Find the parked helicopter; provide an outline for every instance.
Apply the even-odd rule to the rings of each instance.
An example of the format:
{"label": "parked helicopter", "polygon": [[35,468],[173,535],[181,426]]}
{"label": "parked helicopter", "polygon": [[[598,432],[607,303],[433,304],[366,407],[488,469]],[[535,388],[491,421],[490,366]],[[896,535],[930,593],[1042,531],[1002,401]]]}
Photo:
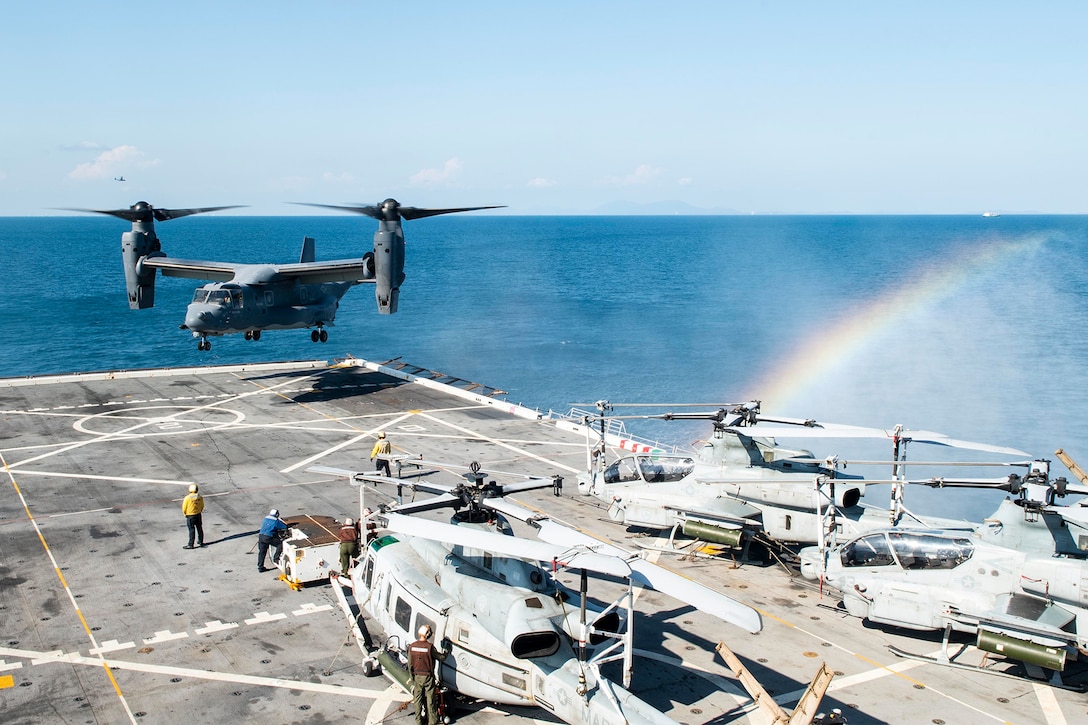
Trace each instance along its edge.
{"label": "parked helicopter", "polygon": [[[366,519],[379,522],[388,533],[373,539],[351,571],[348,591],[338,584],[334,587],[364,653],[364,671],[381,670],[407,688],[402,654],[420,625],[430,625],[437,641],[445,639],[451,653],[440,665],[441,681],[464,696],[509,705],[536,705],[571,723],[673,723],[668,717],[628,691],[632,670],[634,584],[656,589],[753,633],[761,629],[758,612],[695,582],[501,498],[506,493],[556,485],[554,479],[530,479],[502,486],[490,481],[475,463],[458,486],[397,479],[318,466],[307,469],[371,483],[392,483],[435,494],[434,498],[396,505]],[[589,571],[625,580],[621,596],[602,608],[589,603],[587,583]],[[380,647],[367,648],[368,635],[358,629],[360,605],[386,632]],[[803,709],[812,714],[830,680],[822,668]],[[447,507],[455,509],[452,525],[421,519],[410,514]],[[566,568],[582,570],[578,593],[561,585],[554,575]],[[507,517],[520,520],[536,530],[540,542],[514,537]],[[599,667],[609,662],[622,662],[623,687],[603,677]]]}
{"label": "parked helicopter", "polygon": [[[605,415],[612,405],[599,400],[601,434],[590,460],[590,474],[579,478],[579,493],[596,497],[609,505],[609,517],[623,525],[672,530],[671,542],[678,531],[697,539],[734,547],[745,545],[754,534],[781,544],[828,542],[891,524],[960,527],[962,522],[919,518],[904,508],[901,494],[906,447],[911,441],[1027,457],[1026,453],[1014,449],[957,440],[929,431],[885,430],[796,419],[760,416],[760,401],[732,404],[710,413],[671,413],[633,417],[673,420],[711,420],[714,432],[694,457],[667,456],[645,453],[626,456],[604,465]],[[853,461],[866,464],[887,463],[893,466],[893,478],[885,480],[868,479],[842,472],[848,462],[833,455],[820,461],[808,450],[784,448],[776,443],[776,437],[881,438],[893,441],[893,462]],[[888,483],[895,487],[892,509],[884,509],[860,504],[867,483]],[[976,463],[972,465],[1015,465]]]}
{"label": "parked helicopter", "polygon": [[[925,658],[895,649],[897,654],[973,669],[985,668],[958,663],[948,651],[952,631],[974,634],[976,648],[1052,671],[1051,683],[1062,685],[1061,675],[1071,661],[1088,654],[1088,506],[1055,506],[1053,501],[1070,493],[1088,493],[1088,487],[1069,484],[1064,478],[1049,480],[1048,461],[1038,460],[1026,477],[1010,476],[1001,486],[1018,497],[1007,499],[973,531],[887,529],[869,532],[827,552],[812,546],[801,551],[802,573],[806,578],[823,581],[840,591],[846,612],[876,623],[920,630],[943,630],[942,652],[938,658]],[[988,485],[980,481],[933,481],[930,485]]]}
{"label": "parked helicopter", "polygon": [[379,204],[347,206],[312,205],[368,215],[380,221],[373,248],[360,258],[315,262],[314,239],[305,237],[298,264],[250,264],[181,259],[164,255],[153,222],[238,207],[232,206],[180,209],[158,209],[143,200],[126,209],[106,210],[70,209],[119,217],[132,222],[132,231],[122,234],[122,251],[130,309],[145,309],[153,306],[156,269],[166,276],[214,280],[196,290],[180,329],[189,329],[198,340],[198,350],[211,350],[208,337],[242,332],[246,339],[259,340],[263,330],[310,328],[312,342],[327,342],[326,325],[333,325],[340,300],[355,284],[374,283],[379,314],[391,314],[397,311],[400,286],[404,280],[405,244],[401,220],[499,207],[428,209],[402,206],[392,198]]}

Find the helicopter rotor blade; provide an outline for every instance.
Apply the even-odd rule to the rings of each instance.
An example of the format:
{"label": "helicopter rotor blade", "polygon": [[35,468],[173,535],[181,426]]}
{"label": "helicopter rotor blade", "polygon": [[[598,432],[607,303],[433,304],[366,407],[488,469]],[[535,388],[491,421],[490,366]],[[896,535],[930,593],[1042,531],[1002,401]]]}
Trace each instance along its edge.
{"label": "helicopter rotor blade", "polygon": [[153,207],[149,204],[141,201],[126,209],[104,210],[77,208],[56,208],[60,210],[94,213],[112,216],[133,222],[166,221],[196,214],[213,212],[228,209],[241,208],[245,205],[236,205],[198,208],[172,209],[162,209]]}
{"label": "helicopter rotor blade", "polygon": [[602,555],[579,546],[558,545],[546,542],[529,540],[497,533],[415,518],[397,513],[384,514],[388,530],[411,536],[416,536],[449,544],[476,548],[542,562],[554,562],[559,566],[580,568],[606,575],[627,578],[631,576],[631,569],[623,559],[608,555]]}
{"label": "helicopter rotor blade", "polygon": [[662,566],[646,561],[630,553],[549,519],[536,521],[539,537],[545,541],[575,543],[593,548],[596,552],[625,558],[632,570],[631,578],[634,582],[669,595],[698,609],[753,633],[759,632],[762,628],[761,616],[756,610]]}
{"label": "helicopter rotor blade", "polygon": [[345,211],[352,213],[363,214],[379,220],[393,221],[399,219],[410,220],[445,214],[473,211],[486,209],[505,208],[504,206],[483,206],[460,208],[426,209],[402,206],[393,199],[388,199],[379,205],[368,205],[358,204],[336,205],[312,203],[290,202],[294,204]]}
{"label": "helicopter rotor blade", "polygon": [[613,556],[626,561],[632,572],[630,576],[635,583],[665,593],[698,609],[754,633],[760,631],[762,626],[761,617],[756,610],[672,571],[642,559],[636,555],[576,530],[510,501],[489,499],[487,505],[503,514],[524,522],[537,529],[538,537],[544,541],[559,545],[576,545],[585,547],[601,555]]}
{"label": "helicopter rotor blade", "polygon": [[449,494],[441,494],[422,501],[400,504],[395,505],[389,509],[390,514],[394,512],[398,514],[405,515],[444,508],[460,504],[461,500],[457,497]]}
{"label": "helicopter rotor blade", "polygon": [[[882,438],[891,440],[895,438],[895,432],[884,429],[825,423],[815,427],[804,426],[793,428],[756,425],[743,431],[736,432],[750,437],[783,438]],[[906,442],[922,443],[1017,456],[1030,457],[1028,453],[1014,448],[954,439],[937,432],[903,429],[899,434],[899,440]]]}

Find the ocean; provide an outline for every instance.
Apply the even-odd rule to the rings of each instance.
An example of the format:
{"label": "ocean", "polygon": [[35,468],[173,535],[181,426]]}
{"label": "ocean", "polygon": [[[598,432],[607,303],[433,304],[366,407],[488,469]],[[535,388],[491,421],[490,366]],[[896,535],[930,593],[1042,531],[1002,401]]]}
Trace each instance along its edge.
{"label": "ocean", "polygon": [[[210,352],[198,352],[191,334],[178,328],[197,280],[159,278],[153,310],[128,310],[119,251],[128,223],[108,217],[0,218],[0,254],[7,284],[0,306],[5,334],[0,353],[0,378],[84,371],[358,356],[379,362],[393,358],[505,390],[509,400],[547,412],[604,399],[617,403],[722,404],[758,398],[764,413],[887,428],[897,424],[1015,448],[1049,459],[1060,446],[1087,466],[1088,370],[1088,216],[724,216],[533,217],[464,215],[406,221],[407,261],[398,314],[378,316],[371,286],[360,286],[345,296],[327,344],[313,344],[305,330],[267,332],[255,343],[236,336],[213,338]],[[240,217],[205,215],[157,224],[164,249],[170,256],[244,262],[295,262],[304,236],[316,237],[318,260],[356,257],[371,247],[376,222],[363,216]],[[911,509],[981,520],[1003,494],[918,488],[907,493]],[[709,432],[709,424],[629,420],[628,431],[688,448]],[[843,441],[804,442],[815,454],[857,458],[890,456],[890,446]],[[956,460],[961,454],[914,443],[911,460]],[[885,495],[872,488],[865,501],[883,506]],[[918,467],[911,476],[938,475]]]}

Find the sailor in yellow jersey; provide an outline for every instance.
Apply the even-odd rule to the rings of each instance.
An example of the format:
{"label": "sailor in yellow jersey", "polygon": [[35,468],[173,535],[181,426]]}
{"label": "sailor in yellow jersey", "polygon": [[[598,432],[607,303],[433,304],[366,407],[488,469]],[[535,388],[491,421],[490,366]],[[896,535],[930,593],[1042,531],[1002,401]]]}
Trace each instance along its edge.
{"label": "sailor in yellow jersey", "polygon": [[193,549],[197,547],[204,547],[204,534],[202,526],[202,513],[204,509],[204,499],[199,493],[198,484],[190,484],[188,495],[182,500],[181,509],[186,518],[188,533],[188,544],[182,548]]}
{"label": "sailor in yellow jersey", "polygon": [[391,477],[390,464],[387,457],[391,452],[391,444],[386,438],[386,433],[381,431],[369,457],[372,462],[377,458],[377,470],[382,473],[387,477]]}

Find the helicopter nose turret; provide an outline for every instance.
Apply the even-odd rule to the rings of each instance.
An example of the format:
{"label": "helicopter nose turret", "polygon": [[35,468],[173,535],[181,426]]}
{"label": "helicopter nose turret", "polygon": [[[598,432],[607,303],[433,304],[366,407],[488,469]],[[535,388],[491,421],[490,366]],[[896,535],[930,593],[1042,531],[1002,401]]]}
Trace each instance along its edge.
{"label": "helicopter nose turret", "polygon": [[183,328],[189,329],[195,332],[202,332],[208,329],[215,318],[214,314],[206,308],[206,305],[200,305],[190,304],[187,309]]}

